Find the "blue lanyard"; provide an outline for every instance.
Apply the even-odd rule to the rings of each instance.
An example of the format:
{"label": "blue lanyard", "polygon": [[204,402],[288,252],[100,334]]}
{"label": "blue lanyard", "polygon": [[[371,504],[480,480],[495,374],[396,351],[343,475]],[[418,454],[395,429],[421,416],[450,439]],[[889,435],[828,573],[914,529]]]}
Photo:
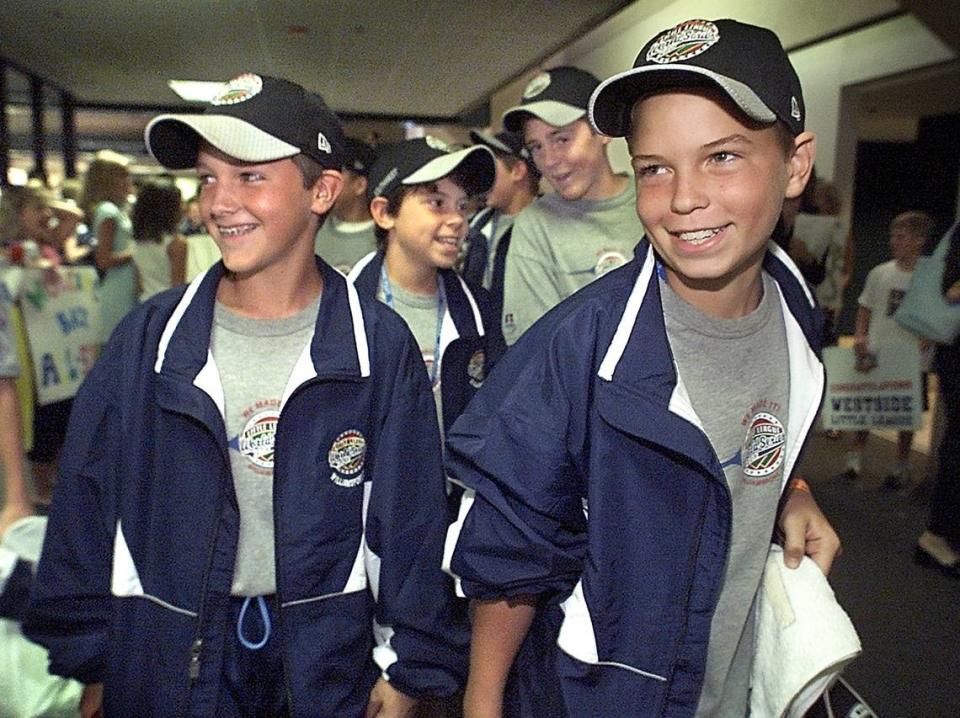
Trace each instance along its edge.
{"label": "blue lanyard", "polygon": [[[442,279],[438,273],[437,278],[437,315],[435,347],[430,375],[431,385],[435,385],[437,380],[440,361],[440,348],[443,319],[446,311],[446,302],[445,289]],[[380,281],[385,303],[393,310],[395,306],[391,284],[387,275],[385,266],[381,266]]]}

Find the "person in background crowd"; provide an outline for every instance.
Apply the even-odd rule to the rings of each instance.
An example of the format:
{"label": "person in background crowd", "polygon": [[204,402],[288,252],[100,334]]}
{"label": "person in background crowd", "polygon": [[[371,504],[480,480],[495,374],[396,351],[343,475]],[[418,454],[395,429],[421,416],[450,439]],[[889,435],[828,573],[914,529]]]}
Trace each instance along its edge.
{"label": "person in background crowd", "polygon": [[[864,288],[859,298],[859,306],[856,321],[854,348],[858,364],[866,371],[876,364],[875,354],[884,350],[922,353],[925,343],[897,323],[893,317],[908,288],[917,259],[935,231],[935,221],[924,212],[912,211],[899,214],[891,221],[889,242],[893,259],[874,267],[868,274]],[[913,437],[913,431],[898,431],[896,462],[883,481],[883,489],[896,492],[909,481],[909,460]],[[853,449],[847,453],[844,477],[853,481],[860,477],[869,431],[856,431],[854,437]],[[926,376],[924,372],[922,394],[924,410],[927,406]]]}
{"label": "person in background crowd", "polygon": [[182,200],[180,192],[174,185],[166,184],[148,183],[139,190],[132,212],[133,260],[136,267],[140,285],[139,302],[144,301],[166,289],[184,283],[187,246],[183,237],[178,234]]}
{"label": "person in background crowd", "polygon": [[[954,578],[960,578],[960,336],[952,344],[937,346],[932,367],[938,376],[940,391],[938,400],[943,406],[945,424],[939,448],[938,464],[930,500],[930,514],[927,528],[918,539],[915,557],[919,564],[936,568]],[[946,257],[946,265],[941,287],[945,300],[952,304],[960,304],[960,223],[950,230],[950,244]]]}
{"label": "person in background crowd", "polygon": [[374,221],[369,211],[368,182],[369,173],[377,155],[370,146],[358,139],[347,137],[345,141],[344,188],[327,219],[318,231],[315,242],[315,252],[332,266],[347,274],[360,259],[377,249]]}
{"label": "person in background crowd", "polygon": [[127,209],[128,198],[132,190],[127,158],[111,151],[102,151],[96,155],[87,170],[80,204],[85,213],[95,244],[94,259],[101,278],[100,291],[102,343],[106,343],[117,324],[136,305],[137,289],[136,271],[132,259],[132,225]]}
{"label": "person in background crowd", "polygon": [[512,345],[535,321],[555,305],[606,272],[627,262],[643,231],[637,224],[635,187],[628,176],[614,173],[606,152],[611,139],[593,130],[586,119],[587,104],[599,81],[592,74],[574,67],[557,67],[537,75],[525,87],[520,104],[507,110],[502,117],[505,130],[522,134],[523,143],[533,162],[554,191],[543,195],[521,211],[514,222],[504,277],[502,330],[506,345]]}

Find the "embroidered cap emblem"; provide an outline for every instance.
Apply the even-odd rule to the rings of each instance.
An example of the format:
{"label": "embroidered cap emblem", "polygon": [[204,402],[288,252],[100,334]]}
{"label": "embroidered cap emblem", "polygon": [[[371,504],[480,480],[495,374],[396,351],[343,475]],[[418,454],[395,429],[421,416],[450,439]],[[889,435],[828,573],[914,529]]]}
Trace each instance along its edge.
{"label": "embroidered cap emblem", "polygon": [[795,96],[791,96],[791,115],[795,120],[799,121],[801,118],[801,112],[798,100]]}
{"label": "embroidered cap emblem", "polygon": [[682,23],[663,33],[650,47],[646,56],[647,61],[662,64],[677,62],[690,59],[705,52],[719,40],[720,36],[717,26],[712,22],[704,20],[691,20]]}
{"label": "embroidered cap emblem", "polygon": [[317,146],[319,150],[324,152],[328,154],[332,154],[332,149],[330,143],[326,137],[322,132],[318,132],[317,141]]}
{"label": "embroidered cap emblem", "polygon": [[328,463],[332,470],[331,481],[339,486],[350,487],[359,485],[363,480],[363,470],[366,448],[366,441],[362,433],[356,430],[352,429],[341,433],[333,442],[328,453]]}
{"label": "embroidered cap emblem", "polygon": [[526,86],[522,94],[523,99],[530,99],[542,93],[551,83],[551,77],[549,73],[543,72],[534,77]]}
{"label": "embroidered cap emblem", "polygon": [[211,100],[211,104],[216,106],[236,104],[248,100],[262,91],[263,82],[261,77],[252,73],[244,73],[226,83],[221,91]]}
{"label": "embroidered cap emblem", "polygon": [[448,144],[441,139],[430,135],[425,135],[424,140],[429,147],[435,150],[445,152],[450,152],[450,148]]}

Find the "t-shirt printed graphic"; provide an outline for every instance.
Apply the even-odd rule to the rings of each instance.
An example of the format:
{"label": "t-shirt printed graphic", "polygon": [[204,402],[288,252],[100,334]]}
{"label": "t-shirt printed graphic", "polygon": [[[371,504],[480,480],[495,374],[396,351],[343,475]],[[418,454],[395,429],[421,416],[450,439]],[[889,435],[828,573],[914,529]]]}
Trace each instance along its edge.
{"label": "t-shirt printed graphic", "polygon": [[242,416],[247,420],[240,432],[228,442],[229,448],[240,453],[249,463],[249,469],[263,475],[272,476],[274,461],[274,445],[276,430],[280,412],[280,403],[277,398],[260,400],[242,411]]}

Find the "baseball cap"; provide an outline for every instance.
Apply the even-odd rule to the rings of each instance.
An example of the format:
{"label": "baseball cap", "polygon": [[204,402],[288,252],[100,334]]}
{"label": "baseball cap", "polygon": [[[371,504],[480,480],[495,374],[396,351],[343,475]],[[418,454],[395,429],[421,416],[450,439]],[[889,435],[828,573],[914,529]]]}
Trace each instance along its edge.
{"label": "baseball cap", "polygon": [[344,137],[344,167],[362,176],[368,176],[371,168],[376,159],[376,151],[364,141],[351,137]]}
{"label": "baseball cap", "polygon": [[485,146],[477,145],[464,149],[453,151],[442,141],[430,136],[407,140],[388,145],[382,148],[370,171],[368,182],[368,194],[370,198],[388,195],[401,185],[414,185],[435,182],[445,177],[463,164],[468,184],[464,189],[470,195],[481,194],[488,191],[493,185],[496,169],[493,152]]}
{"label": "baseball cap", "polygon": [[644,46],[635,60],[633,68],[608,78],[597,87],[589,101],[589,121],[599,132],[611,136],[625,136],[629,127],[629,116],[634,103],[647,93],[663,88],[709,84],[719,87],[748,117],[762,123],[784,122],[795,136],[804,130],[805,109],[799,79],[778,37],[771,30],[729,19],[709,20],[696,19],[686,21],[660,33]]}
{"label": "baseball cap", "polygon": [[497,152],[512,155],[524,159],[529,158],[529,153],[523,145],[522,137],[518,134],[506,131],[502,131],[495,134],[481,130],[470,130],[469,135],[472,142],[476,145],[484,145]]}
{"label": "baseball cap", "polygon": [[584,117],[592,93],[599,83],[598,78],[586,71],[574,67],[560,66],[538,74],[528,83],[523,91],[520,104],[507,110],[502,117],[503,126],[509,131],[517,133],[521,132],[525,115],[530,114],[555,127],[561,127]]}
{"label": "baseball cap", "polygon": [[201,114],[166,114],[153,118],[146,127],[145,139],[148,150],[159,163],[170,169],[195,168],[198,148],[201,140],[230,156],[245,162],[267,162],[304,154],[326,168],[340,170],[343,165],[343,136],[339,119],[327,106],[320,95],[308,92],[299,85],[286,80],[249,73],[245,73],[227,82]]}

